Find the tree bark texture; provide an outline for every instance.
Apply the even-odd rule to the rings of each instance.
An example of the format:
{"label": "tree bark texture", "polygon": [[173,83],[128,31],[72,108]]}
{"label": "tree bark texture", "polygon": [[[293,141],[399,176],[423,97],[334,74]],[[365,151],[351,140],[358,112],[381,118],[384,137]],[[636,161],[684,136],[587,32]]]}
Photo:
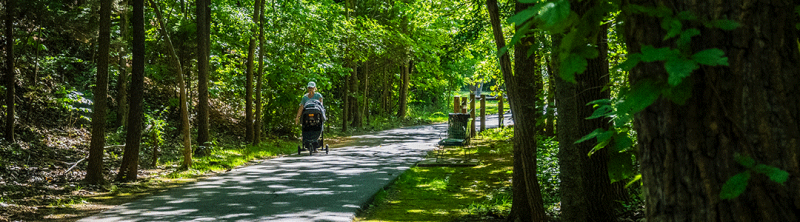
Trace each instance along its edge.
{"label": "tree bark texture", "polygon": [[[190,128],[187,99],[187,91],[184,83],[184,76],[182,66],[171,39],[165,27],[165,21],[159,8],[154,0],[150,0],[150,3],[155,11],[157,16],[159,28],[160,31],[166,40],[168,45],[169,55],[172,59],[172,63],[173,69],[175,69],[180,92],[179,99],[181,126],[181,132],[183,149],[182,152],[184,158],[181,167],[187,169],[192,167],[192,153]],[[157,153],[157,146],[154,150],[153,166],[157,165],[156,151]]]}
{"label": "tree bark texture", "polygon": [[407,59],[401,67],[401,84],[399,96],[399,105],[397,115],[400,119],[404,119],[406,115],[407,109],[407,101],[409,84],[410,76],[410,71],[411,61]]}
{"label": "tree bark texture", "polygon": [[259,29],[258,36],[259,42],[258,53],[259,57],[258,64],[258,71],[256,74],[255,109],[255,113],[254,136],[253,145],[257,145],[261,142],[262,108],[263,110],[262,101],[263,93],[262,89],[263,83],[263,77],[264,45],[265,38],[264,31],[264,11],[266,0],[256,0],[260,2],[255,9],[259,12],[257,18]]}
{"label": "tree bark texture", "polygon": [[196,0],[196,14],[198,50],[197,54],[198,78],[198,112],[197,116],[198,128],[198,146],[206,146],[206,142],[210,140],[209,133],[209,99],[208,88],[209,72],[208,68],[209,64],[210,28],[209,8],[210,0]]}
{"label": "tree bark texture", "polygon": [[576,85],[557,77],[555,78],[556,90],[556,102],[558,105],[557,136],[559,143],[559,152],[558,152],[560,176],[561,181],[560,188],[563,192],[560,192],[562,206],[562,219],[565,221],[581,221],[581,219],[588,217],[588,213],[580,208],[593,203],[587,203],[588,199],[583,196],[586,192],[584,187],[585,179],[582,172],[583,158],[586,154],[581,152],[573,142],[578,140],[581,136],[577,133],[579,129],[577,114],[578,103],[575,96]]}
{"label": "tree bark texture", "polygon": [[250,40],[246,65],[247,66],[246,70],[245,97],[246,106],[245,111],[245,142],[249,143],[253,141],[253,119],[253,86],[254,56],[256,44],[256,38],[252,37]]}
{"label": "tree bark texture", "polygon": [[[363,104],[359,113],[361,114],[359,114],[362,118],[363,119],[369,116],[367,116],[369,108],[369,76],[369,62],[365,62],[364,64],[363,75],[363,80],[362,82],[364,87],[363,94]],[[367,119],[367,124],[368,126],[369,122]]]}
{"label": "tree bark texture", "polygon": [[362,120],[359,114],[359,96],[360,91],[359,87],[360,83],[360,77],[362,69],[357,66],[355,62],[353,69],[351,73],[351,90],[352,90],[350,102],[351,107],[350,108],[350,113],[352,121],[351,126],[355,128],[361,128],[362,124]]}
{"label": "tree bark texture", "polygon": [[[701,35],[692,39],[692,53],[711,48],[721,49],[728,58],[729,66],[701,66],[686,79],[691,89],[691,96],[682,106],[662,97],[635,117],[634,126],[638,133],[639,155],[648,221],[800,221],[800,153],[798,120],[800,116],[800,71],[796,63],[800,58],[797,45],[798,31],[795,26],[798,22],[794,9],[797,4],[793,1],[744,0],[700,2],[660,0],[656,1],[628,0],[626,5],[665,6],[677,13],[686,10],[704,20],[730,19],[742,25],[731,31],[709,28],[700,24],[684,23],[684,29],[693,28],[700,30]],[[661,27],[661,19],[640,14],[626,15],[624,31],[629,52],[640,52],[643,45],[651,45],[657,48],[667,46],[676,47],[671,41],[662,41],[666,33]],[[749,171],[734,159],[737,154],[754,159],[756,164],[764,164],[789,172],[788,180],[782,186],[760,173],[752,172],[745,191],[735,199],[721,200],[720,194],[723,184],[734,175]],[[668,75],[662,62],[640,64],[630,71],[631,85],[646,80],[665,82]]]}
{"label": "tree bark texture", "polygon": [[[566,221],[615,221],[616,217],[614,197],[615,193],[608,174],[608,149],[602,149],[589,156],[588,155],[596,144],[590,141],[573,144],[580,138],[592,132],[597,128],[608,129],[610,125],[607,118],[585,119],[594,113],[594,108],[585,104],[600,99],[609,99],[610,93],[602,89],[609,83],[609,74],[607,56],[608,47],[606,37],[606,28],[598,25],[590,30],[590,36],[585,43],[597,46],[598,57],[588,60],[587,70],[576,75],[576,84],[569,83],[559,79],[557,87],[559,91],[559,130],[558,138],[560,147],[559,160],[562,171],[562,218]],[[584,1],[580,2],[572,2],[572,9],[580,16],[585,16],[588,10],[596,5],[596,1]],[[560,37],[554,37],[554,46],[560,45]]]}
{"label": "tree bark texture", "polygon": [[110,37],[110,29],[111,23],[110,18],[111,6],[112,0],[100,0],[100,7],[99,30],[99,37],[96,85],[94,91],[94,98],[92,118],[92,135],[90,145],[88,163],[87,167],[86,182],[90,184],[100,184],[104,182],[103,171],[103,153],[105,142],[105,135],[106,121],[108,80]]}
{"label": "tree bark texture", "polygon": [[[562,165],[571,164],[576,164],[582,176],[580,181],[583,188],[576,191],[562,189],[563,193],[584,192],[577,198],[585,198],[585,200],[569,203],[562,200],[562,208],[565,218],[575,219],[575,221],[616,221],[616,214],[613,200],[614,194],[608,171],[608,149],[600,149],[590,156],[588,155],[596,144],[591,140],[582,143],[574,144],[573,148],[577,151],[577,162],[559,161]],[[577,139],[589,134],[598,128],[607,129],[611,126],[607,118],[585,119],[594,113],[594,108],[586,104],[599,99],[609,99],[610,93],[602,89],[609,83],[609,74],[608,63],[606,54],[608,49],[606,38],[606,31],[604,27],[598,27],[592,44],[596,44],[599,53],[597,58],[589,59],[586,72],[576,75],[576,84],[574,93],[575,101],[575,115],[569,116],[563,116],[563,118],[576,118],[577,129],[571,133],[578,133],[567,140],[560,140],[559,144],[565,143],[570,144],[574,143]],[[586,1],[572,5],[573,7],[585,7],[577,10],[580,15],[587,8],[592,6],[591,1]],[[568,213],[576,213],[577,217],[572,218]]]}
{"label": "tree bark texture", "polygon": [[128,29],[128,1],[127,0],[120,2],[120,40],[122,47],[120,47],[119,56],[119,73],[117,79],[117,108],[116,127],[124,126],[127,120],[128,110],[128,96],[127,87],[129,68],[127,59],[125,59],[127,52]]}
{"label": "tree bark texture", "polygon": [[556,134],[555,112],[557,108],[556,103],[556,92],[555,73],[551,65],[548,61],[547,67],[548,73],[548,80],[547,111],[546,109],[547,114],[547,118],[545,128],[547,138],[548,137],[554,137]]}
{"label": "tree bark texture", "polygon": [[5,137],[6,141],[12,142],[14,141],[15,105],[15,88],[16,82],[14,60],[14,41],[13,24],[15,4],[15,0],[7,0],[6,11],[5,30],[7,51],[6,56],[6,104],[7,108],[6,113]]}
{"label": "tree bark texture", "polygon": [[343,98],[344,102],[343,103],[342,124],[342,132],[346,132],[348,127],[349,120],[350,102],[351,101],[349,93],[350,93],[350,77],[351,76],[347,75],[343,77],[344,81],[344,89]]}
{"label": "tree bark texture", "polygon": [[132,50],[133,54],[131,87],[130,91],[131,95],[126,137],[126,143],[122,162],[116,178],[117,181],[133,181],[137,179],[137,175],[139,162],[139,153],[143,120],[143,93],[145,61],[144,54],[145,54],[144,5],[144,0],[133,0],[133,10],[132,17],[133,33]]}
{"label": "tree bark texture", "polygon": [[[508,53],[503,53],[500,57],[501,70],[506,83],[509,99],[515,101],[511,106],[515,121],[515,126],[513,142],[514,151],[514,168],[512,178],[513,199],[511,212],[509,216],[509,221],[547,221],[537,177],[536,155],[537,151],[536,131],[536,107],[535,100],[537,90],[535,83],[537,76],[535,66],[535,58],[525,56],[531,42],[526,43],[522,42],[515,50],[516,66],[516,76],[512,71],[511,63]],[[490,17],[495,42],[498,50],[506,46],[500,21],[498,4],[496,0],[487,0],[486,4]],[[518,12],[525,8],[516,8]],[[517,7],[527,7],[522,4]]]}
{"label": "tree bark texture", "polygon": [[[258,31],[255,27],[252,31],[254,34],[250,40],[246,65],[247,67],[245,90],[246,92],[246,110],[245,120],[246,124],[245,126],[246,130],[245,141],[251,143],[255,142],[255,138],[254,107],[254,84],[253,86],[255,72],[254,61],[255,57],[257,40],[258,35]],[[260,15],[259,8],[261,4],[261,0],[255,0],[254,6],[253,21],[258,22]]]}

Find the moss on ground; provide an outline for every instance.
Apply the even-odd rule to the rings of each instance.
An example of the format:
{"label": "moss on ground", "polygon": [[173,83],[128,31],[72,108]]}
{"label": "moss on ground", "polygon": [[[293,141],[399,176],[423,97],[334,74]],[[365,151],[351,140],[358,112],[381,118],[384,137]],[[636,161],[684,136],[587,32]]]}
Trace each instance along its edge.
{"label": "moss on ground", "polygon": [[[400,176],[395,182],[386,189],[377,194],[372,204],[357,216],[356,221],[487,221],[505,217],[510,209],[510,190],[513,165],[511,143],[507,141],[511,136],[500,131],[492,135],[483,136],[473,140],[473,145],[467,149],[472,151],[471,158],[479,160],[479,165],[472,167],[413,167]],[[464,152],[459,149],[448,149],[446,156],[463,158]]]}

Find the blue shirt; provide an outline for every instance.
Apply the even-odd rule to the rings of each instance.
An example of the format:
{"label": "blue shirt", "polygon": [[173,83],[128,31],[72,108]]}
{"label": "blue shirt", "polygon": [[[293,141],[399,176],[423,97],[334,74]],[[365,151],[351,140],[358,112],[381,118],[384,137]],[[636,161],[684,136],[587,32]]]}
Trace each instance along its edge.
{"label": "blue shirt", "polygon": [[308,97],[308,93],[304,93],[301,100],[300,106],[304,106],[308,101],[313,100],[322,101],[320,100],[324,98],[323,97],[320,93],[316,92],[315,92],[313,97],[311,98]]}

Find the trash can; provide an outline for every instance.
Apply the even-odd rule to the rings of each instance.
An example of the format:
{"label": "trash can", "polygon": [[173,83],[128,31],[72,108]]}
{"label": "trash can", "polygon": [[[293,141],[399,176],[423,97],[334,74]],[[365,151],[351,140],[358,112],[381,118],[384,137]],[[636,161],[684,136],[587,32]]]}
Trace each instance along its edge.
{"label": "trash can", "polygon": [[468,129],[468,125],[470,114],[466,113],[450,113],[448,123],[448,138],[455,139],[465,139],[469,136],[467,129]]}

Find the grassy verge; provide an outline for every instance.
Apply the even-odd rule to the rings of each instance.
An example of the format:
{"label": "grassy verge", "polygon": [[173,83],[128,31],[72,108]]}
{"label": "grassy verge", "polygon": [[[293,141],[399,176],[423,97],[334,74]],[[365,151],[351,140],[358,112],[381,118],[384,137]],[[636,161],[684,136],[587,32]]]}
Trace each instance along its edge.
{"label": "grassy verge", "polygon": [[[472,157],[481,161],[476,167],[413,167],[398,177],[395,182],[377,195],[370,207],[358,215],[356,221],[451,221],[473,215],[480,215],[484,220],[500,218],[510,210],[510,196],[507,190],[510,184],[513,161],[511,157],[512,150],[511,145],[506,136],[510,130],[494,131],[494,135],[488,137],[488,133],[481,134],[483,139],[473,140],[473,145],[468,149],[473,152]],[[463,157],[463,150],[447,150],[452,152],[445,154],[450,157]]]}
{"label": "grassy verge", "polygon": [[[512,145],[510,139],[513,134],[513,128],[487,130],[473,141],[472,149],[472,158],[479,160],[479,165],[472,167],[414,167],[408,170],[386,189],[377,194],[374,202],[364,211],[359,214],[356,220],[361,222],[370,221],[502,221],[509,214],[511,207],[511,180],[513,169]],[[539,149],[539,180],[542,186],[542,195],[549,214],[557,217],[559,200],[558,195],[559,182],[556,156],[557,144],[551,139],[541,139]],[[447,154],[463,157],[463,150],[450,150],[454,152]]]}
{"label": "grassy verge", "polygon": [[[7,185],[0,186],[0,190],[4,194],[0,199],[0,221],[74,221],[127,202],[183,185],[188,183],[242,166],[256,163],[260,160],[279,156],[296,152],[298,142],[282,139],[270,139],[256,146],[242,144],[233,138],[210,150],[208,155],[193,158],[193,168],[181,171],[179,149],[171,148],[164,150],[163,162],[154,167],[141,168],[138,181],[126,183],[113,182],[100,186],[87,185],[81,182],[52,183],[48,184],[35,184],[31,187]],[[115,173],[110,170],[105,173],[108,179],[112,179]],[[146,154],[141,157],[147,159]]]}
{"label": "grassy verge", "polygon": [[[225,171],[246,164],[250,161],[267,158],[293,153],[297,151],[298,142],[273,139],[254,146],[246,144],[240,144],[233,146],[212,149],[210,154],[201,157],[193,158],[193,165],[191,170],[176,170],[166,175],[166,178],[176,179],[179,178],[192,178],[204,175],[208,173]],[[179,159],[175,162],[167,162],[166,165],[176,167],[181,164]]]}

